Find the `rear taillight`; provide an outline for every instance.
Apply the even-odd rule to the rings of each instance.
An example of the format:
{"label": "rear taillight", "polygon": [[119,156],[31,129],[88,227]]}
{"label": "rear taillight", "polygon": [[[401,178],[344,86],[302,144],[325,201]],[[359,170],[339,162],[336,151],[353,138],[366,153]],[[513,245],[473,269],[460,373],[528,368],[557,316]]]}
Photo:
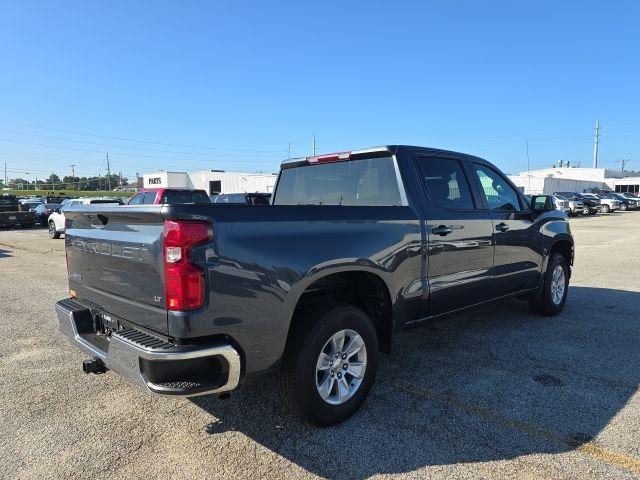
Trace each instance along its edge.
{"label": "rear taillight", "polygon": [[197,309],[203,306],[205,297],[204,290],[204,275],[201,269],[190,262],[190,252],[192,248],[207,241],[212,238],[212,231],[210,225],[205,222],[175,220],[177,221],[165,221],[163,239],[163,253],[165,272],[165,287],[166,309],[180,311]]}

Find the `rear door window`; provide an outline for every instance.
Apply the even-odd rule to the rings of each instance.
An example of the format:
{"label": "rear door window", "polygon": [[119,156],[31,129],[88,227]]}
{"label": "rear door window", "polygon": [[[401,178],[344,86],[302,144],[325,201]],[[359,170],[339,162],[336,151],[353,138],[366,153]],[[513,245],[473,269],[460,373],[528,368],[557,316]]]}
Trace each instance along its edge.
{"label": "rear door window", "polygon": [[396,174],[394,162],[392,157],[382,157],[344,161],[314,165],[308,165],[283,169],[280,175],[273,205],[333,205],[356,206],[397,206],[402,204],[398,180]]}
{"label": "rear door window", "polygon": [[461,164],[458,160],[441,158],[427,157],[417,157],[417,164],[421,179],[431,201],[438,206],[448,209],[455,210],[467,210],[475,208],[469,185],[463,170]]}

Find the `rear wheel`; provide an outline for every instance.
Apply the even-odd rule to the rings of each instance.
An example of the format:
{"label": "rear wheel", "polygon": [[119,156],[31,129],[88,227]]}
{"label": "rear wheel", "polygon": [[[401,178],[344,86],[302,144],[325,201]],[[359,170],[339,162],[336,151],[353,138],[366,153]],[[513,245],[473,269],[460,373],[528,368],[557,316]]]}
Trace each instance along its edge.
{"label": "rear wheel", "polygon": [[621,203],[620,205],[620,209],[621,211],[625,211],[629,208],[628,207],[626,203]]}
{"label": "rear wheel", "polygon": [[610,209],[609,205],[605,204],[601,206],[601,212],[604,213],[609,213]]}
{"label": "rear wheel", "polygon": [[549,316],[554,316],[561,312],[564,307],[568,293],[569,279],[567,262],[561,254],[554,252],[549,259],[547,270],[545,275],[541,293],[530,300],[530,305],[533,311],[537,313]]}
{"label": "rear wheel", "polygon": [[288,342],[279,382],[280,391],[284,401],[303,420],[314,425],[326,427],[335,425],[347,419],[355,413],[364,401],[373,383],[377,369],[378,341],[376,331],[369,317],[361,310],[351,305],[339,304],[326,309],[323,313],[313,315],[307,312],[301,314],[310,318],[299,318]]}
{"label": "rear wheel", "polygon": [[50,238],[55,239],[61,238],[60,237],[60,233],[56,231],[55,223],[52,221],[50,221],[48,227],[48,231]]}

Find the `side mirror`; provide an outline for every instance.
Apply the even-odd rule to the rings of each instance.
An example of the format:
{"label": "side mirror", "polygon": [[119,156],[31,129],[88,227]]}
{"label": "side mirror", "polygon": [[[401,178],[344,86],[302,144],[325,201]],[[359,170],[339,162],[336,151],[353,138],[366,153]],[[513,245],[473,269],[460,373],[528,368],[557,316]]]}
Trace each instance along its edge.
{"label": "side mirror", "polygon": [[548,195],[533,195],[531,198],[531,202],[532,210],[537,213],[541,213],[546,212],[553,211],[555,208],[552,196]]}

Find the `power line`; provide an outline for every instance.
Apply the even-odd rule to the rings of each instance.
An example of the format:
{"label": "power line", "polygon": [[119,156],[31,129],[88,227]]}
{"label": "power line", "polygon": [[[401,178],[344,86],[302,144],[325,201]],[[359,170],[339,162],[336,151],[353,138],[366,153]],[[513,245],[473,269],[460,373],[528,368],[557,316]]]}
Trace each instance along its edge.
{"label": "power line", "polygon": [[[14,130],[0,129],[0,132],[46,139],[51,140],[84,144],[128,149],[143,151],[164,153],[184,155],[207,155],[206,153],[178,151],[172,150],[165,150],[125,145],[116,145],[97,142],[87,141],[42,135],[28,133],[15,131]],[[242,154],[232,153],[234,154],[219,153],[222,154],[238,157],[248,156],[247,157],[255,156],[256,153],[250,154]],[[265,156],[262,152],[257,154]],[[272,154],[267,155],[272,157]]]}
{"label": "power line", "polygon": [[228,148],[222,147],[202,146],[183,144],[177,144],[136,139],[124,137],[102,135],[98,134],[71,130],[48,127],[33,124],[0,120],[0,123],[15,125],[32,128],[36,128],[50,131],[54,131],[94,137],[108,139],[126,141],[136,143],[141,143],[174,147],[185,148],[203,149],[208,150],[220,150],[246,152],[282,153],[282,150],[249,149]]}
{"label": "power line", "polygon": [[[216,162],[225,161],[216,158],[206,159],[172,157],[163,157],[156,155],[149,155],[121,152],[114,152],[110,151],[110,154],[127,157],[148,158],[157,160],[161,159],[174,161],[197,162],[195,161],[206,162]],[[96,153],[104,154],[106,152],[99,150],[77,148],[66,146],[46,144],[12,139],[0,138],[0,141],[4,141],[13,143],[24,144],[53,148],[76,151]],[[272,163],[277,160],[245,160],[245,162],[256,163]],[[229,156],[237,156],[235,155],[226,155]]]}

